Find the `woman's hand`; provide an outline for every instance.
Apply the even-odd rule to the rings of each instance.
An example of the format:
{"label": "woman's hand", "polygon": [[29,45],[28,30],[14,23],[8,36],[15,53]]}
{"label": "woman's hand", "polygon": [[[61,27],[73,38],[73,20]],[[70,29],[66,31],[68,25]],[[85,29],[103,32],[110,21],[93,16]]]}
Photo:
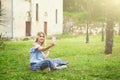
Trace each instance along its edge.
{"label": "woman's hand", "polygon": [[51,44],[52,45],[54,46],[56,43],[56,37],[52,37]]}

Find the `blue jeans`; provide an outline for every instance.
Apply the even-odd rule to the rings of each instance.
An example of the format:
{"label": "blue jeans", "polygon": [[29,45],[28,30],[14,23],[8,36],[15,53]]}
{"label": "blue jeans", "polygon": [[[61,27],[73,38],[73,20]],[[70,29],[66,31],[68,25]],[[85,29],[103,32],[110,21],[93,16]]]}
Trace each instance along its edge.
{"label": "blue jeans", "polygon": [[30,63],[31,70],[36,70],[41,69],[39,70],[44,70],[44,69],[49,67],[52,71],[53,69],[54,71],[55,67],[54,63],[50,60],[44,60],[38,63]]}

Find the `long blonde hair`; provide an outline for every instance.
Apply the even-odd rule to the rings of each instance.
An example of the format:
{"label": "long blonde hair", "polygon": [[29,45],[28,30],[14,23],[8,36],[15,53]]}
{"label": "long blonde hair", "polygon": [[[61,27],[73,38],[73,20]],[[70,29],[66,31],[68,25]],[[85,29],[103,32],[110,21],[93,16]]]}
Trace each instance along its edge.
{"label": "long blonde hair", "polygon": [[[42,36],[41,35],[42,33],[46,41],[46,36],[44,32],[38,32],[37,35],[35,42],[38,42],[38,37]],[[45,45],[45,40],[44,42],[39,45]]]}

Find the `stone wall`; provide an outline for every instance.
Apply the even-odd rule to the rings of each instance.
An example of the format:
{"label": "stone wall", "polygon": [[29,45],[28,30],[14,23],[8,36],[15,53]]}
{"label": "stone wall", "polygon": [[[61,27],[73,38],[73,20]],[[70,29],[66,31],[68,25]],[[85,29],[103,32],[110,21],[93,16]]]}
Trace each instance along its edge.
{"label": "stone wall", "polygon": [[[85,34],[86,34],[87,24],[85,23],[81,23],[74,19],[66,17],[64,17],[64,31],[62,32],[66,33],[70,33],[74,35]],[[100,22],[102,23],[98,22],[100,23],[97,22],[95,23],[88,24],[89,28],[88,32],[90,33],[88,34],[98,35],[96,34],[101,34],[103,29],[104,33],[105,33],[106,23],[104,23]],[[119,34],[120,28],[120,26],[117,22],[114,27],[114,34],[117,35]]]}

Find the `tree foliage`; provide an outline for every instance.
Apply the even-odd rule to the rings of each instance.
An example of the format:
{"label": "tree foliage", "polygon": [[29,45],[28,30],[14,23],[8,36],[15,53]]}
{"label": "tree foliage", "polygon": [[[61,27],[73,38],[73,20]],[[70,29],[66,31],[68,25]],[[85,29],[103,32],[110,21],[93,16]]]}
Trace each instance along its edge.
{"label": "tree foliage", "polygon": [[[90,19],[93,21],[105,21],[106,19],[107,13],[109,8],[110,10],[111,8],[111,12],[113,12],[115,13],[111,15],[115,15],[116,21],[119,21],[120,19],[120,0],[64,0],[64,12],[71,12],[76,14],[70,16],[80,19],[79,20],[83,19],[81,20],[83,20],[87,19],[85,17],[87,17],[86,13],[90,14]],[[114,6],[113,10],[111,7],[111,6]],[[79,13],[79,16],[78,14],[75,13]],[[80,17],[83,16],[84,16],[84,17]],[[76,16],[77,15],[77,18]]]}

